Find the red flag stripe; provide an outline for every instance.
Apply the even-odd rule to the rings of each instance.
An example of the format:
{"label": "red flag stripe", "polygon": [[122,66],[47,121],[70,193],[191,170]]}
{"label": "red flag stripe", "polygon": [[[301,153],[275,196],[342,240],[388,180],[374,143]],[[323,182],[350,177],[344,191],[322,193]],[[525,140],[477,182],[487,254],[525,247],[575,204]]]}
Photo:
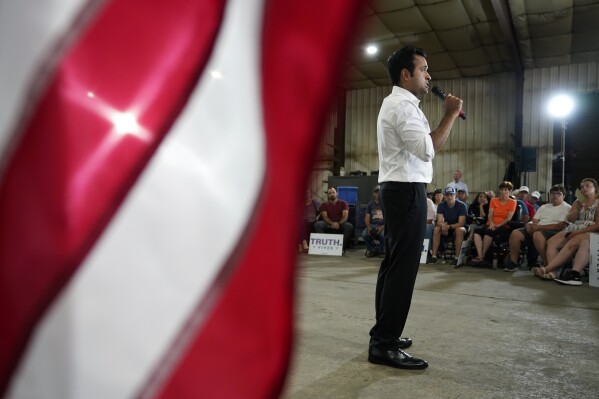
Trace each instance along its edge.
{"label": "red flag stripe", "polygon": [[[224,1],[205,1],[179,0],[148,2],[140,0],[117,0],[106,4],[72,45],[58,64],[28,123],[3,176],[0,192],[0,312],[3,318],[0,346],[0,393],[4,390],[27,341],[41,315],[74,272],[122,200],[182,108],[210,53],[223,11]],[[117,115],[96,112],[108,108]],[[89,107],[87,103],[95,101],[102,105]],[[118,135],[115,130],[123,129],[125,133],[138,133]]]}
{"label": "red flag stripe", "polygon": [[[274,396],[279,392],[288,360],[290,329],[294,229],[282,229],[278,220],[272,217],[273,209],[294,225],[303,195],[303,187],[310,169],[309,151],[316,144],[323,116],[328,111],[327,104],[336,68],[340,63],[342,46],[359,4],[339,1],[324,5],[287,3],[283,1],[268,3],[264,35],[263,74],[267,80],[262,87],[266,107],[265,114],[269,144],[267,178],[261,202],[253,210],[255,228],[249,233],[259,233],[247,242],[242,242],[236,256],[247,256],[239,263],[235,257],[228,264],[241,266],[240,272],[235,274],[216,310],[206,324],[190,323],[191,328],[184,332],[191,337],[191,345],[186,345],[187,340],[180,338],[178,349],[184,356],[173,374],[168,364],[161,370],[168,378],[161,395],[167,397],[206,396],[229,397],[257,397]],[[148,193],[138,189],[139,183],[136,188],[84,267],[77,280],[84,280],[94,271],[103,270],[105,274],[89,278],[93,283],[106,277],[105,259],[98,255],[110,240],[136,242],[122,230],[122,215],[136,208],[138,199]],[[61,299],[73,296],[67,302],[78,304],[82,294],[80,285],[76,280]],[[80,373],[67,373],[65,381],[50,378],[50,385],[71,385]],[[298,184],[283,192],[277,182],[297,180]],[[230,185],[239,181],[227,173],[221,180]],[[147,284],[145,273],[137,271],[141,284]],[[210,309],[205,300],[197,308],[202,312]],[[127,248],[124,244],[116,253],[124,256]],[[41,339],[35,343],[50,346],[52,342]],[[143,180],[156,171],[152,164]],[[252,105],[244,101],[238,101],[239,108]],[[101,295],[91,299],[92,304],[101,302]],[[238,128],[236,137],[243,137],[245,131]],[[109,378],[102,383],[109,385],[117,382]],[[67,319],[58,319],[58,325],[72,321]],[[118,361],[105,368],[121,366]],[[89,322],[98,322],[92,313]],[[235,384],[231,384],[231,375],[236,375]],[[63,397],[54,388],[54,397]],[[165,276],[171,276],[169,268],[165,268]],[[238,44],[245,44],[243,38],[237,38]],[[304,96],[289,96],[290,91]],[[92,392],[81,391],[79,397]],[[148,137],[143,130],[141,140]],[[175,289],[185,285],[179,281]],[[201,219],[190,217],[192,223]],[[117,276],[107,287],[119,280]],[[154,391],[145,390],[151,397]],[[235,359],[233,364],[224,360]],[[140,339],[144,335],[132,335]]]}
{"label": "red flag stripe", "polygon": [[161,393],[163,398],[200,397],[239,398],[273,398],[279,396],[288,364],[290,351],[295,243],[297,229],[293,227],[299,222],[301,203],[325,116],[329,111],[345,50],[362,2],[341,0],[325,2],[299,2],[292,0],[267,0],[262,38],[262,56],[263,95],[267,144],[267,166],[261,201],[255,212],[255,226],[244,253],[223,297],[212,311],[205,327],[197,332],[183,358]]}

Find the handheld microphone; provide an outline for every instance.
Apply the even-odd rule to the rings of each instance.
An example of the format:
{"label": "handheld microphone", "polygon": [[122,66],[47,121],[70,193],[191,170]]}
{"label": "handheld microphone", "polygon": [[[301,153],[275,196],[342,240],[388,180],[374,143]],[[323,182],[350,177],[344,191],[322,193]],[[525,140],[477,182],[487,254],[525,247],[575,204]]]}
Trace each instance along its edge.
{"label": "handheld microphone", "polygon": [[[444,101],[447,95],[442,89],[437,86],[434,86],[431,91],[432,93],[443,101]],[[466,114],[463,110],[460,110],[459,116],[462,120],[466,120]]]}

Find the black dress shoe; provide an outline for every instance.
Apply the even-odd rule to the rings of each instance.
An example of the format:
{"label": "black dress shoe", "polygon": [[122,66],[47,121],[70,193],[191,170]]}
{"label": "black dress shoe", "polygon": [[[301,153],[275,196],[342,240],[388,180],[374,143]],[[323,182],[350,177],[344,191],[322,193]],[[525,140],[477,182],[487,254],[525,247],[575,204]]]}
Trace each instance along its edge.
{"label": "black dress shoe", "polygon": [[408,348],[412,345],[412,341],[411,338],[398,338],[398,348],[403,350]]}
{"label": "black dress shoe", "polygon": [[416,358],[399,349],[395,350],[391,349],[382,349],[370,346],[369,351],[368,361],[374,364],[380,364],[402,369],[424,369],[428,367],[428,363],[421,359]]}

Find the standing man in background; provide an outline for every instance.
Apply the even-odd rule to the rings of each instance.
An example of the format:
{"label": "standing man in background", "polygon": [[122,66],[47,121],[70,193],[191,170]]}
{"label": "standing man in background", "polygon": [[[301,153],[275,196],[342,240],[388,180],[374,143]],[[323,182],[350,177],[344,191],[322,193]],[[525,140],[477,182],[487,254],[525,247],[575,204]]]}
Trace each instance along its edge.
{"label": "standing man in background", "polygon": [[446,186],[447,187],[452,187],[457,191],[455,192],[461,191],[465,192],[467,195],[468,191],[468,188],[466,183],[461,180],[462,174],[463,173],[459,170],[455,170],[453,176],[453,181],[449,182]]}
{"label": "standing man in background", "polygon": [[431,132],[428,122],[420,108],[418,97],[428,93],[431,78],[424,50],[407,44],[391,55],[388,60],[388,72],[393,86],[392,93],[384,99],[377,121],[377,134],[379,161],[379,177],[381,200],[385,217],[386,245],[386,254],[378,272],[375,299],[376,321],[370,332],[370,340],[368,360],[372,363],[407,369],[423,369],[429,365],[426,361],[414,357],[402,351],[413,344],[410,338],[400,338],[405,325],[410,306],[420,258],[420,253],[425,232],[427,212],[426,196],[426,184],[432,181],[432,159],[448,138],[451,128],[461,109],[462,100],[449,94],[444,101],[445,113],[438,127]]}

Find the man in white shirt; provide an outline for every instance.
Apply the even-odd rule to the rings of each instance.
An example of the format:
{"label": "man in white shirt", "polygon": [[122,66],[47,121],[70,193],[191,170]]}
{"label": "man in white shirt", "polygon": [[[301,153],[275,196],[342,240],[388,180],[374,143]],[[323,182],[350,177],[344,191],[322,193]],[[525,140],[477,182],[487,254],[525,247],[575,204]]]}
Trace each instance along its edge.
{"label": "man in white shirt", "polygon": [[522,242],[527,241],[528,249],[528,266],[532,267],[540,253],[544,265],[548,264],[546,256],[546,244],[548,239],[566,227],[567,223],[566,218],[571,207],[569,204],[564,201],[566,192],[564,186],[558,184],[553,186],[550,190],[550,203],[541,206],[535,214],[533,219],[522,228],[515,230],[510,234],[509,242],[510,256],[505,262],[505,271],[515,271],[518,267],[518,260]]}
{"label": "man in white shirt", "polygon": [[379,182],[381,186],[381,200],[385,217],[386,253],[378,274],[375,298],[376,321],[370,332],[371,336],[368,359],[372,363],[407,369],[423,369],[429,365],[426,361],[414,357],[401,350],[410,346],[412,342],[409,338],[400,338],[407,319],[419,264],[421,247],[425,233],[427,216],[426,185],[432,181],[432,159],[448,138],[453,123],[460,113],[462,100],[449,94],[444,101],[444,115],[436,129],[431,131],[427,120],[419,106],[420,101],[417,97],[428,93],[430,78],[425,51],[407,44],[391,55],[388,60],[389,76],[393,85],[392,93],[384,99],[377,121],[377,135],[379,159]]}

